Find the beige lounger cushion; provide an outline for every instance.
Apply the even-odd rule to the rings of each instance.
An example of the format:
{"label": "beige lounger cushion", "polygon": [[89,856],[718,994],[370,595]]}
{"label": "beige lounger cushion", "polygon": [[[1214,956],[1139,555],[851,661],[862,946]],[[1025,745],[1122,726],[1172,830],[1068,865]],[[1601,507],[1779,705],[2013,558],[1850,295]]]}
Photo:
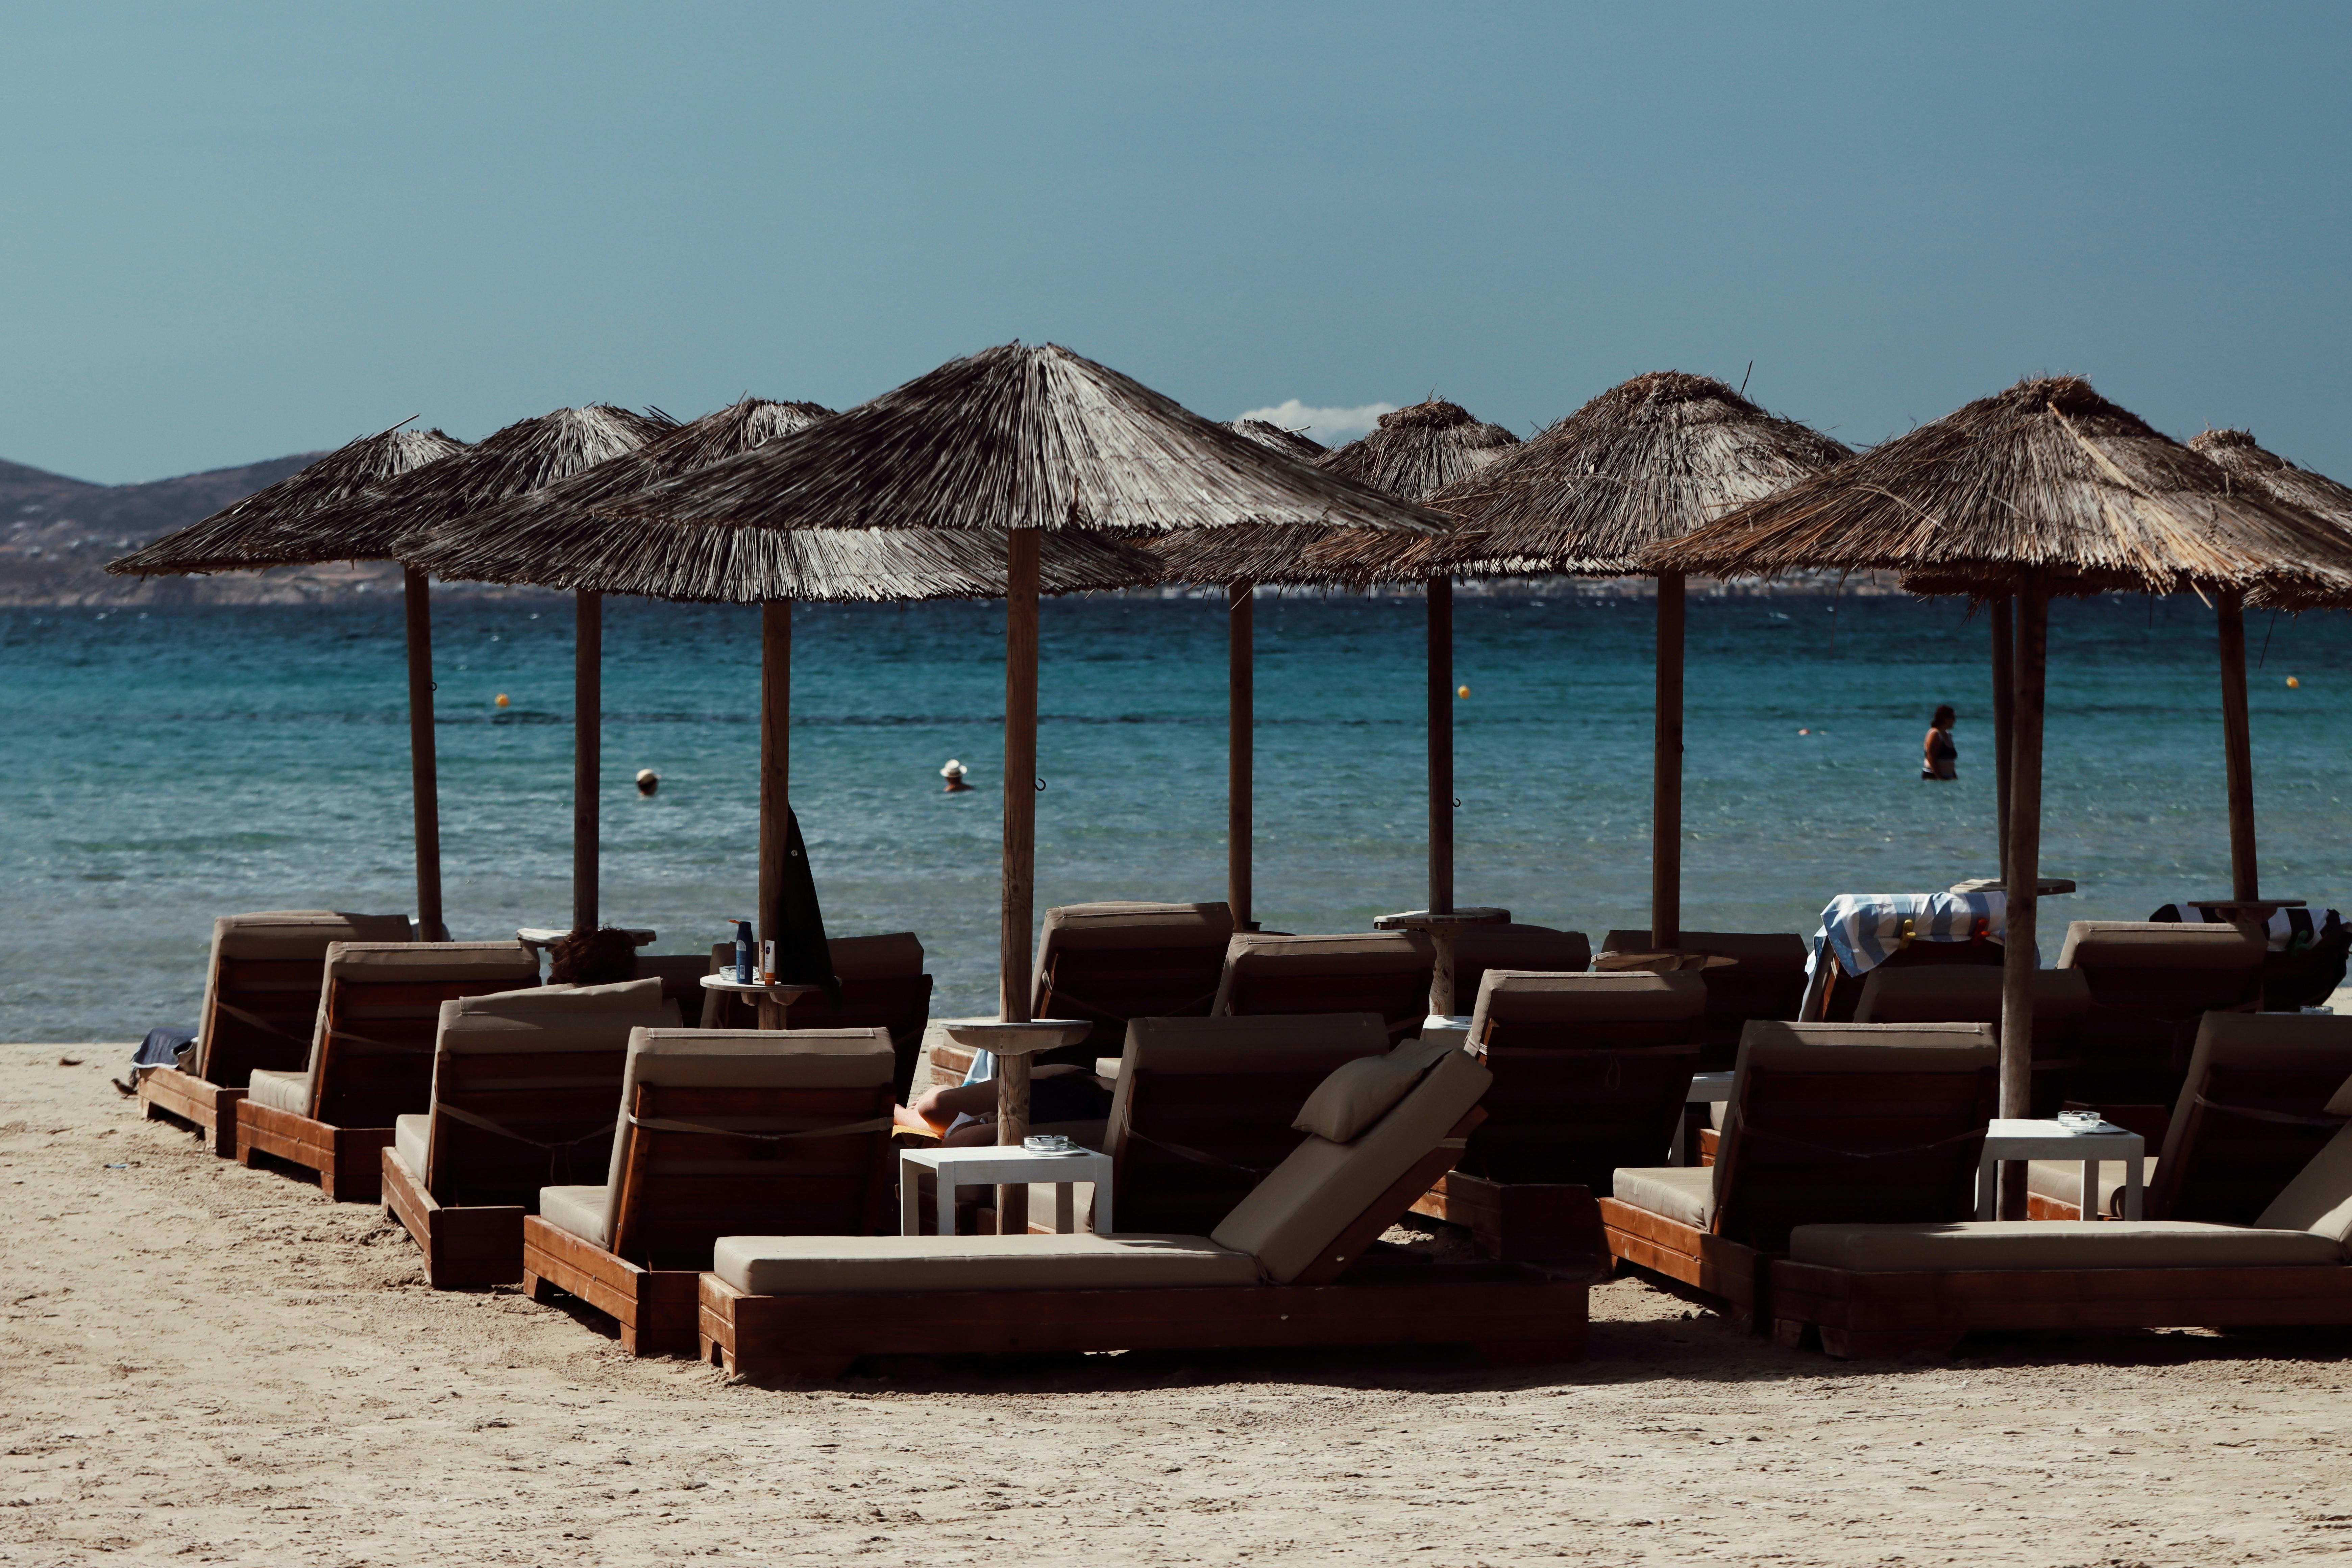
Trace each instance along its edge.
{"label": "beige lounger cushion", "polygon": [[427,1163],[431,1119],[428,1113],[400,1114],[395,1120],[394,1153],[415,1180],[421,1184],[424,1180]]}
{"label": "beige lounger cushion", "polygon": [[1106,1077],[1118,1077],[1127,1064],[1197,1073],[1264,1070],[1294,1070],[1300,1057],[1335,1058],[1385,1056],[1391,1047],[1384,1023],[1377,1013],[1258,1015],[1240,1016],[1135,1019],[1128,1026],[1122,1057],[1097,1059],[1097,1071]]}
{"label": "beige lounger cushion", "polygon": [[1221,1246],[1255,1255],[1268,1279],[1286,1284],[1307,1269],[1363,1211],[1433,1149],[1451,1141],[1446,1134],[1482,1100],[1494,1076],[1467,1051],[1450,1048],[1385,1118],[1348,1144],[1309,1135],[1219,1223],[1211,1238]]}
{"label": "beige lounger cushion", "polygon": [[[1678,933],[1677,946],[1680,951],[1734,958],[1737,963],[1736,973],[1744,974],[1803,973],[1811,952],[1804,938],[1794,933],[1717,932],[1684,931]],[[1650,930],[1609,930],[1601,944],[1604,952],[1638,952],[1654,950]]]}
{"label": "beige lounger cushion", "polygon": [[716,1243],[712,1270],[731,1288],[754,1295],[1249,1286],[1257,1283],[1257,1265],[1251,1257],[1195,1237],[1138,1235],[1109,1237],[1076,1232],[1068,1235],[724,1237]]}
{"label": "beige lounger cushion", "polygon": [[633,1027],[677,1028],[679,1022],[677,1007],[663,999],[661,981],[649,977],[617,984],[576,987],[537,987],[447,1001],[441,1005],[436,1049],[453,1054],[592,1051],[621,1048]]}
{"label": "beige lounger cushion", "polygon": [[609,1246],[608,1188],[604,1186],[569,1185],[542,1187],[539,1195],[540,1216],[551,1226],[584,1239],[600,1248]]}
{"label": "beige lounger cushion", "polygon": [[331,943],[337,942],[397,942],[406,941],[412,929],[405,916],[374,916],[320,910],[288,910],[238,914],[216,920],[214,930],[213,956],[252,961],[295,961],[322,958]]}
{"label": "beige lounger cushion", "polygon": [[2058,968],[2185,969],[2252,969],[2261,967],[2267,951],[2264,939],[2226,924],[2195,924],[2167,922],[2075,921],[2069,923]]}
{"label": "beige lounger cushion", "polygon": [[[1999,1023],[2004,972],[1995,965],[1946,964],[1912,968],[1881,966],[1869,973],[1853,1016],[1856,1023],[1969,1022]],[[2084,1016],[2093,1005],[2088,981],[2078,969],[2036,970],[2032,985],[2033,1015],[2036,1024]]]}
{"label": "beige lounger cushion", "polygon": [[540,973],[538,956],[517,941],[433,943],[338,941],[326,949],[326,973],[330,977],[379,984],[455,982],[503,979],[513,982],[511,988],[536,986]]}
{"label": "beige lounger cushion", "polygon": [[2341,1265],[2346,1258],[2340,1242],[2303,1230],[2251,1228],[2187,1222],[2094,1221],[1964,1222],[1942,1225],[1827,1225],[1797,1226],[1791,1233],[1790,1258],[1797,1262],[1864,1272],[2249,1267]]}
{"label": "beige lounger cushion", "polygon": [[1353,1141],[1402,1100],[1432,1066],[1459,1047],[1410,1040],[1383,1055],[1349,1060],[1333,1070],[1310,1094],[1292,1125],[1295,1130],[1343,1144]]}
{"label": "beige lounger cushion", "polygon": [[[2028,1192],[2032,1195],[2073,1205],[2080,1201],[2083,1166],[2079,1161],[2044,1160],[2028,1162]],[[2127,1177],[2126,1165],[2120,1161],[2103,1161],[2100,1164],[2098,1213],[2120,1216]],[[2154,1185],[2159,1161],[2152,1156],[2145,1161],[2143,1194]]]}
{"label": "beige lounger cushion", "polygon": [[1486,972],[1474,1009],[1469,1037],[1481,1040],[1490,1018],[1508,1022],[1608,1025],[1623,1023],[1695,1021],[1706,1014],[1706,986],[1698,973],[1566,973],[1491,969]]}
{"label": "beige lounger cushion", "polygon": [[1218,995],[1211,1012],[1216,1016],[1230,1016],[1239,978],[1276,984],[1285,977],[1387,976],[1429,965],[1434,951],[1427,937],[1417,931],[1379,932],[1286,935],[1238,931],[1229,940]]}
{"label": "beige lounger cushion", "polygon": [[[2352,1127],[2347,1127],[2333,1137],[2258,1217],[2258,1226],[2300,1227],[2333,1238],[2352,1250]],[[2325,1107],[2326,1115],[2352,1116],[2352,1080],[2347,1080]]]}
{"label": "beige lounger cushion", "polygon": [[308,1072],[256,1069],[249,1075],[248,1098],[250,1102],[299,1115],[309,1115],[311,1081]]}
{"label": "beige lounger cushion", "polygon": [[1712,1225],[1716,1205],[1712,1167],[1659,1167],[1655,1168],[1620,1168],[1613,1173],[1612,1192],[1618,1201],[1685,1226],[1706,1231]]}

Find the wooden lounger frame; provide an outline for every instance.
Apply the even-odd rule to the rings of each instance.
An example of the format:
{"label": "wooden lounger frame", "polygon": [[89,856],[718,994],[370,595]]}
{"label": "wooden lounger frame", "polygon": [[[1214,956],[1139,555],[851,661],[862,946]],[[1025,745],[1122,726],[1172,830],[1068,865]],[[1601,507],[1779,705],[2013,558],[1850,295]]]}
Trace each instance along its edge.
{"label": "wooden lounger frame", "polygon": [[522,1227],[527,1210],[521,1205],[442,1205],[387,1145],[379,1152],[382,1194],[388,1214],[404,1226],[422,1249],[427,1283],[436,1289],[467,1289],[520,1283],[522,1276]]}
{"label": "wooden lounger frame", "polygon": [[1413,1215],[1466,1227],[1479,1253],[1498,1261],[1541,1266],[1594,1264],[1609,1250],[1599,1204],[1587,1185],[1571,1184],[1500,1183],[1457,1171],[1445,1172],[1411,1207]]}
{"label": "wooden lounger frame", "polygon": [[185,1124],[211,1137],[213,1152],[223,1157],[234,1157],[237,1152],[240,1110],[248,1091],[244,1088],[226,1089],[176,1068],[157,1068],[141,1072],[137,1096],[144,1117],[149,1120],[167,1120]]}
{"label": "wooden lounger frame", "polygon": [[177,1120],[210,1135],[215,1154],[226,1158],[237,1156],[241,1107],[248,1093],[242,1081],[254,1068],[297,1069],[308,1057],[310,1037],[324,982],[324,944],[318,958],[252,959],[215,956],[207,973],[205,1009],[197,1032],[205,1049],[194,1072],[174,1068],[157,1068],[140,1074],[139,1099],[145,1118]]}
{"label": "wooden lounger frame", "polygon": [[2336,1265],[2244,1268],[2169,1268],[1892,1272],[1859,1272],[1781,1259],[1769,1266],[1772,1327],[1775,1338],[1794,1349],[1817,1334],[1822,1351],[1836,1358],[1942,1355],[1973,1330],[2070,1330],[2352,1325],[2352,1267]]}
{"label": "wooden lounger frame", "polygon": [[[757,1186],[780,1186],[796,1173],[782,1160],[760,1162],[772,1175],[763,1183],[747,1184],[743,1173],[681,1176],[655,1169],[664,1161],[714,1165],[713,1145],[747,1140],[640,1127],[630,1142],[630,1157],[623,1170],[615,1245],[609,1250],[532,1215],[521,1226],[524,1293],[544,1303],[560,1290],[586,1302],[617,1321],[623,1349],[638,1356],[696,1354],[698,1280],[717,1235],[723,1233],[872,1235],[895,1227],[894,1145],[887,1130],[855,1135],[873,1145],[870,1170],[845,1179],[856,1186],[845,1205],[819,1203],[804,1191],[761,1194]],[[868,1089],[763,1087],[693,1088],[639,1082],[634,1111],[638,1118],[756,1117],[823,1128],[890,1117],[891,1084]],[[664,1233],[658,1216],[646,1214],[644,1193],[657,1181],[669,1197],[710,1216],[710,1227],[689,1238]],[[692,1267],[677,1267],[685,1253],[702,1259]],[[814,1141],[793,1152],[817,1153]],[[803,1176],[798,1187],[824,1178]],[[791,1218],[762,1211],[781,1207]]]}
{"label": "wooden lounger frame", "polygon": [[[698,1350],[702,1359],[740,1376],[837,1377],[860,1355],[981,1353],[1466,1342],[1495,1363],[1542,1363],[1571,1358],[1581,1352],[1587,1320],[1587,1286],[1502,1262],[1438,1267],[1362,1258],[1367,1247],[1451,1166],[1458,1150],[1441,1142],[1372,1202],[1293,1283],[1276,1286],[749,1295],[708,1272],[699,1279]],[[1485,1117],[1475,1107],[1448,1135],[1460,1140]]]}

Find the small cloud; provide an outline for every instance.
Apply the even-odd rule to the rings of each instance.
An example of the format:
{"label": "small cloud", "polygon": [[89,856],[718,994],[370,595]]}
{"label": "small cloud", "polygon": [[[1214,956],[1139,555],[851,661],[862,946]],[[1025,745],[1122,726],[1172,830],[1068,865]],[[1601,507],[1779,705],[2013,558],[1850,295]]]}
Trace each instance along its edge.
{"label": "small cloud", "polygon": [[1381,401],[1357,406],[1310,406],[1293,397],[1278,405],[1248,410],[1240,417],[1265,421],[1286,429],[1303,432],[1329,447],[1370,432],[1381,415],[1394,411],[1397,405]]}

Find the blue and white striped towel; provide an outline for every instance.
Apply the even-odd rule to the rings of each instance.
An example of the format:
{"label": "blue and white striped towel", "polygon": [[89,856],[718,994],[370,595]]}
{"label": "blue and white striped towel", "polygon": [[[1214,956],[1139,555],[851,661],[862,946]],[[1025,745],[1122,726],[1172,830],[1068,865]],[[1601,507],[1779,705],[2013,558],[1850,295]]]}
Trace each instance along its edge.
{"label": "blue and white striped towel", "polygon": [[1824,952],[1834,954],[1842,970],[1852,976],[1868,973],[1901,946],[1901,922],[1910,919],[1915,941],[1965,942],[1972,938],[1977,920],[1987,921],[1990,939],[2001,941],[2005,931],[2005,892],[1991,890],[1978,893],[1857,894],[1837,896],[1823,909],[1807,964],[1809,980],[1800,1018],[1816,1022],[1820,1017],[1828,974]]}

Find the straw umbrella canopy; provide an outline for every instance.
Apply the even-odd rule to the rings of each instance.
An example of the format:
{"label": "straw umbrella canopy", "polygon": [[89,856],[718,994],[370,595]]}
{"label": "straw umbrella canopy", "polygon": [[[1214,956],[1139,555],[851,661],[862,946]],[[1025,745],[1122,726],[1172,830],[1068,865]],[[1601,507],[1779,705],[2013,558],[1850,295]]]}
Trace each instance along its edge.
{"label": "straw umbrella canopy", "polygon": [[[402,426],[350,442],[304,468],[206,518],[109,564],[108,572],[121,575],[189,574],[317,563],[348,558],[341,549],[326,549],[305,528],[307,521],[392,480],[463,452],[467,446],[436,429],[413,430]],[[418,927],[427,941],[444,937],[437,830],[437,802],[431,671],[429,587],[424,573],[404,572],[405,632],[408,675]]]}
{"label": "straw umbrella canopy", "polygon": [[[597,404],[557,410],[509,425],[451,459],[404,475],[303,520],[293,527],[309,537],[324,558],[402,559],[411,580],[422,585],[430,570],[407,563],[401,546],[415,532],[503,503],[620,456],[676,427],[669,416]],[[596,663],[601,648],[601,609],[591,600],[579,604],[577,632],[583,666]],[[575,723],[593,728],[593,709],[587,716],[575,711]]]}
{"label": "straw umbrella canopy", "polygon": [[816,404],[747,398],[682,426],[671,427],[635,447],[501,502],[416,528],[400,542],[401,557],[417,569],[444,577],[563,588],[576,595],[572,930],[594,929],[600,906],[601,642],[603,590],[565,566],[593,558],[602,535],[598,510],[664,480],[751,449],[768,440],[804,428],[833,412]]}
{"label": "straw umbrella canopy", "polygon": [[[1773,416],[1716,379],[1670,371],[1641,374],[1608,390],[1535,437],[1432,496],[1429,504],[1459,521],[1454,535],[1398,545],[1380,538],[1335,541],[1318,555],[1372,579],[1447,572],[1465,575],[1643,575],[1641,552],[1651,544],[1681,537],[1736,507],[1765,497],[1852,454],[1843,445],[1797,422]],[[1681,573],[1656,573],[1656,687],[1651,942],[1659,950],[1674,950],[1680,942],[1680,845],[1685,592]]]}
{"label": "straw umbrella canopy", "polygon": [[[781,956],[794,952],[785,908],[792,882],[789,748],[792,614],[794,602],[879,602],[1003,596],[1007,565],[1002,545],[976,533],[875,530],[797,533],[739,527],[691,528],[612,512],[655,485],[804,429],[832,414],[818,405],[748,399],[695,420],[636,451],[501,507],[419,532],[406,548],[410,558],[444,578],[551,587],[583,595],[626,594],[681,602],[757,604],[762,608],[758,924],[761,941],[776,940]],[[1122,587],[1154,579],[1154,564],[1139,552],[1088,534],[1053,535],[1041,554],[1040,592],[1049,594]],[[594,800],[593,776],[575,783],[576,799]],[[794,982],[830,978],[785,969],[782,977]],[[585,842],[595,843],[593,816]]]}
{"label": "straw umbrella canopy", "polygon": [[[813,428],[649,490],[622,510],[698,542],[752,535],[895,529],[973,536],[1003,555],[1008,605],[1005,786],[999,1000],[1001,1026],[1031,1024],[1034,794],[1036,641],[1042,543],[1074,532],[1137,537],[1254,524],[1368,526],[1422,531],[1436,525],[1427,513],[1288,458],[1195,415],[1125,376],[1057,346],[1009,344],[957,360]],[[1000,1073],[1000,1141],[1016,1143],[1026,1122],[1026,1078],[1015,1055]]]}
{"label": "straw umbrella canopy", "polygon": [[2028,1111],[2048,605],[2052,594],[2205,589],[2234,597],[2258,588],[2289,604],[2329,602],[2352,588],[2352,550],[2322,520],[2249,492],[2207,458],[2164,437],[2076,377],[2028,380],[1837,465],[1643,555],[1651,569],[1738,576],[1811,569],[1895,569],[1919,591],[1966,592],[1984,599],[2014,594],[2018,602],[2011,744],[2001,1072],[2002,1115],[2023,1116]]}
{"label": "straw umbrella canopy", "polygon": [[[2268,589],[2257,585],[2242,598],[2229,594],[2217,595],[2216,606],[2221,657],[2232,862],[2232,898],[2249,900],[2260,897],[2244,653],[2243,605],[2272,607]],[[2208,430],[2189,439],[2189,447],[2211,460],[2240,488],[2320,518],[2352,540],[2352,489],[2324,475],[2301,468],[2260,446],[2250,432],[2238,429]]]}

